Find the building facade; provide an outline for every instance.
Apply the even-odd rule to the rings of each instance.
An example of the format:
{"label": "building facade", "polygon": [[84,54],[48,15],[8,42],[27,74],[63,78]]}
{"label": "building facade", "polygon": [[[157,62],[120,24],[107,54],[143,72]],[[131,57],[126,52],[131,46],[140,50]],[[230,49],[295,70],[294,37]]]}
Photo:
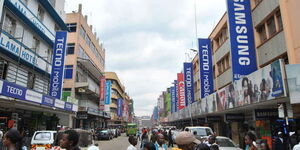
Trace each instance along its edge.
{"label": "building facade", "polygon": [[106,126],[106,121],[110,117],[102,110],[100,110],[100,84],[101,80],[104,76],[105,62],[105,50],[99,40],[96,33],[93,30],[92,25],[89,26],[87,22],[87,16],[82,16],[82,5],[80,4],[78,8],[78,11],[74,11],[71,13],[66,14],[66,24],[69,30],[68,37],[66,54],[65,69],[64,77],[63,94],[63,99],[66,101],[72,101],[79,104],[77,105],[79,106],[78,110],[75,127],[79,128],[88,129],[101,128]]}
{"label": "building facade", "polygon": [[110,81],[111,83],[111,93],[110,112],[111,118],[108,122],[108,127],[113,127],[111,128],[119,127],[117,128],[125,127],[128,122],[133,122],[133,113],[134,115],[133,108],[133,101],[130,97],[125,91],[125,87],[121,82],[119,78],[115,72],[106,72],[105,75],[106,81]]}
{"label": "building facade", "polygon": [[169,116],[169,123],[182,127],[189,124],[190,118],[187,112],[192,111],[194,125],[204,125],[212,127],[217,134],[229,137],[231,138],[242,147],[245,133],[251,130],[255,131],[259,139],[266,140],[271,147],[272,137],[276,135],[278,131],[282,131],[287,135],[289,131],[292,132],[299,131],[299,104],[290,105],[290,98],[287,90],[290,85],[286,82],[288,73],[285,69],[289,64],[299,64],[299,34],[299,30],[296,26],[300,24],[295,18],[299,11],[294,6],[300,3],[295,0],[275,0],[271,1],[265,0],[250,0],[253,25],[256,57],[257,71],[246,76],[237,81],[233,81],[231,43],[229,34],[228,16],[227,11],[222,17],[216,26],[208,37],[211,41],[214,78],[214,93],[203,99],[197,94],[200,90],[199,69],[199,55],[197,54],[193,60],[194,70],[194,83],[196,100],[200,99],[188,107]]}
{"label": "building facade", "polygon": [[48,1],[38,0],[33,1],[27,0],[0,0],[1,31],[0,36],[1,41],[0,52],[0,104],[0,128],[6,130],[10,128],[15,127],[21,130],[28,130],[30,134],[37,130],[56,130],[57,126],[60,125],[72,127],[73,123],[73,119],[77,110],[77,105],[53,98],[49,95],[50,81],[55,35],[57,30],[63,30],[67,31],[67,27],[63,21],[65,17],[64,8],[64,0],[52,0]]}

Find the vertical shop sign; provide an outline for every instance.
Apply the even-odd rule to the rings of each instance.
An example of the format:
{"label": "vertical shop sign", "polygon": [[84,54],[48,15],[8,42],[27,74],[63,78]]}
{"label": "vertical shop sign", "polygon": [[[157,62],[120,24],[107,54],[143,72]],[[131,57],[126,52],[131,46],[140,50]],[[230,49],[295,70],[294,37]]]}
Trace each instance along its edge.
{"label": "vertical shop sign", "polygon": [[109,112],[110,111],[110,107],[109,107],[111,100],[111,82],[112,81],[108,80],[106,82],[106,87],[105,94],[106,92],[105,97],[105,106],[104,111]]}
{"label": "vertical shop sign", "polygon": [[198,40],[199,48],[200,72],[200,83],[201,95],[201,99],[204,98],[212,93],[213,93],[214,89],[213,80],[213,75],[212,60],[212,56],[211,43],[210,39],[201,39],[199,38]]}
{"label": "vertical shop sign", "polygon": [[57,31],[56,34],[55,42],[54,47],[53,61],[51,74],[50,81],[50,95],[58,99],[61,99],[63,83],[64,71],[64,65],[66,46],[67,36],[67,32],[65,31]]}
{"label": "vertical shop sign", "polygon": [[178,86],[178,81],[176,80],[174,80],[175,96],[175,108],[174,109],[176,113],[178,110],[178,105],[179,107],[178,102],[178,88],[177,84]]}
{"label": "vertical shop sign", "polygon": [[166,94],[166,98],[167,106],[166,105],[167,112],[170,112],[171,110],[171,98],[169,89],[168,89]]}
{"label": "vertical shop sign", "polygon": [[104,106],[105,102],[104,104],[105,99],[104,101],[105,97],[105,89],[106,81],[104,76],[100,77],[100,92],[99,92],[100,94],[99,101],[100,99],[99,104],[99,108],[102,112],[104,110]]}
{"label": "vertical shop sign", "polygon": [[176,97],[175,92],[176,94],[175,89],[175,87],[173,86],[172,85],[170,89],[171,101],[171,113],[177,112],[175,110],[176,106],[176,102],[174,101],[176,101]]}
{"label": "vertical shop sign", "polygon": [[250,0],[227,0],[227,4],[228,20],[230,38],[231,46],[232,69],[233,75],[233,81],[238,80],[244,76],[249,74],[257,70],[256,57],[255,47],[254,42],[254,36],[253,31],[251,11]]}
{"label": "vertical shop sign", "polygon": [[184,63],[184,72],[185,94],[185,102],[186,106],[193,103],[194,101],[194,87],[193,82],[194,84],[193,77],[193,67],[192,63]]}
{"label": "vertical shop sign", "polygon": [[184,77],[183,73],[178,73],[177,76],[178,85],[177,83],[178,88],[177,86],[178,94],[178,109],[180,110],[184,108],[185,106],[185,94],[184,96],[185,92]]}
{"label": "vertical shop sign", "polygon": [[122,113],[123,109],[122,107],[123,105],[123,99],[122,98],[118,98],[117,112],[118,117],[122,117]]}

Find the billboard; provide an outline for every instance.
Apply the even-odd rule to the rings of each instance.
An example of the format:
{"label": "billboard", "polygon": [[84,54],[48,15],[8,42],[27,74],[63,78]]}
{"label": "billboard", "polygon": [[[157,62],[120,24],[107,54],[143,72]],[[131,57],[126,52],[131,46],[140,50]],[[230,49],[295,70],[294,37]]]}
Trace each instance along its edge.
{"label": "billboard", "polygon": [[104,110],[104,111],[109,112],[110,110],[111,96],[111,81],[109,80],[107,80],[106,83],[105,89],[106,87],[105,94],[106,92],[105,96],[105,100],[104,105],[105,103]]}
{"label": "billboard", "polygon": [[176,113],[178,110],[179,105],[178,102],[178,81],[176,80],[174,80],[175,96],[175,109],[174,109]]}
{"label": "billboard", "polygon": [[184,77],[183,73],[178,73],[177,76],[177,82],[178,80],[177,88],[178,94],[177,92],[178,96],[178,109],[180,110],[184,108],[185,108],[185,91],[184,87],[185,89],[184,82]]}
{"label": "billboard", "polygon": [[123,99],[122,98],[118,98],[117,105],[117,113],[118,117],[122,117],[123,114],[122,110],[123,112]]}
{"label": "billboard", "polygon": [[101,77],[100,78],[100,90],[99,94],[100,92],[99,101],[99,109],[103,111],[104,111],[104,107],[105,103],[104,100],[105,102],[105,93],[106,95],[105,90],[106,81],[104,76],[103,76]]}
{"label": "billboard", "polygon": [[300,64],[291,64],[286,66],[285,65],[287,78],[289,91],[290,100],[291,104],[296,104],[300,103]]}
{"label": "billboard", "polygon": [[184,72],[185,94],[185,101],[186,107],[188,104],[192,104],[194,101],[194,89],[193,72],[193,64],[191,63],[184,63]]}
{"label": "billboard", "polygon": [[227,0],[227,4],[228,20],[230,38],[231,46],[232,69],[233,75],[233,82],[257,70],[256,58],[256,54],[254,40],[251,11],[250,0],[241,1],[233,0]]}
{"label": "billboard", "polygon": [[168,89],[166,95],[166,99],[167,105],[166,109],[167,107],[167,112],[170,112],[171,110],[171,100],[170,89]]}
{"label": "billboard", "polygon": [[50,79],[50,90],[49,95],[58,99],[61,99],[63,83],[64,71],[64,65],[66,46],[67,36],[67,32],[65,31],[57,31],[56,34],[54,47],[53,58],[52,63],[53,61],[52,68]]}
{"label": "billboard", "polygon": [[209,95],[214,92],[213,77],[212,57],[211,43],[210,39],[200,39],[199,37],[198,41],[199,47],[199,54],[200,66],[199,64],[200,70],[200,80],[201,98],[203,98]]}
{"label": "billboard", "polygon": [[176,97],[175,86],[173,86],[170,88],[171,102],[171,113],[172,113],[176,112],[175,108],[176,110]]}

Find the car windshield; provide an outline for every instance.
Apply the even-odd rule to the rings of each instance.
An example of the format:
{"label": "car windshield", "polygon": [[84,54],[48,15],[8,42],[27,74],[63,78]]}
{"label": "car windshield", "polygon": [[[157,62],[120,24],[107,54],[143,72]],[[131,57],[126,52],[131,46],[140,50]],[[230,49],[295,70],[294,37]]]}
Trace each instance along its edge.
{"label": "car windshield", "polygon": [[221,138],[223,139],[218,138],[217,139],[216,143],[221,147],[237,147],[235,145],[232,141],[228,139],[225,139]]}
{"label": "car windshield", "polygon": [[36,134],[34,138],[34,140],[40,140],[44,141],[51,140],[51,133],[49,132],[40,132],[36,133]]}
{"label": "car windshield", "polygon": [[107,133],[109,131],[105,130],[100,131],[103,133]]}
{"label": "car windshield", "polygon": [[194,132],[198,133],[195,135],[202,136],[206,136],[211,135],[211,133],[209,129],[201,128],[195,128],[191,129],[191,131],[194,135]]}

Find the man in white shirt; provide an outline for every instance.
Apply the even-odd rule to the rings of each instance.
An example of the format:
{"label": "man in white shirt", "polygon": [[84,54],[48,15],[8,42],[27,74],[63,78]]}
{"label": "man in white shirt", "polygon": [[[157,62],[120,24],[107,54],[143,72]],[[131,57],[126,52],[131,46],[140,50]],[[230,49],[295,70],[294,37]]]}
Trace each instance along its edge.
{"label": "man in white shirt", "polygon": [[127,149],[128,150],[137,150],[137,148],[135,147],[137,144],[137,138],[134,136],[130,136],[128,139],[128,140],[130,144]]}

